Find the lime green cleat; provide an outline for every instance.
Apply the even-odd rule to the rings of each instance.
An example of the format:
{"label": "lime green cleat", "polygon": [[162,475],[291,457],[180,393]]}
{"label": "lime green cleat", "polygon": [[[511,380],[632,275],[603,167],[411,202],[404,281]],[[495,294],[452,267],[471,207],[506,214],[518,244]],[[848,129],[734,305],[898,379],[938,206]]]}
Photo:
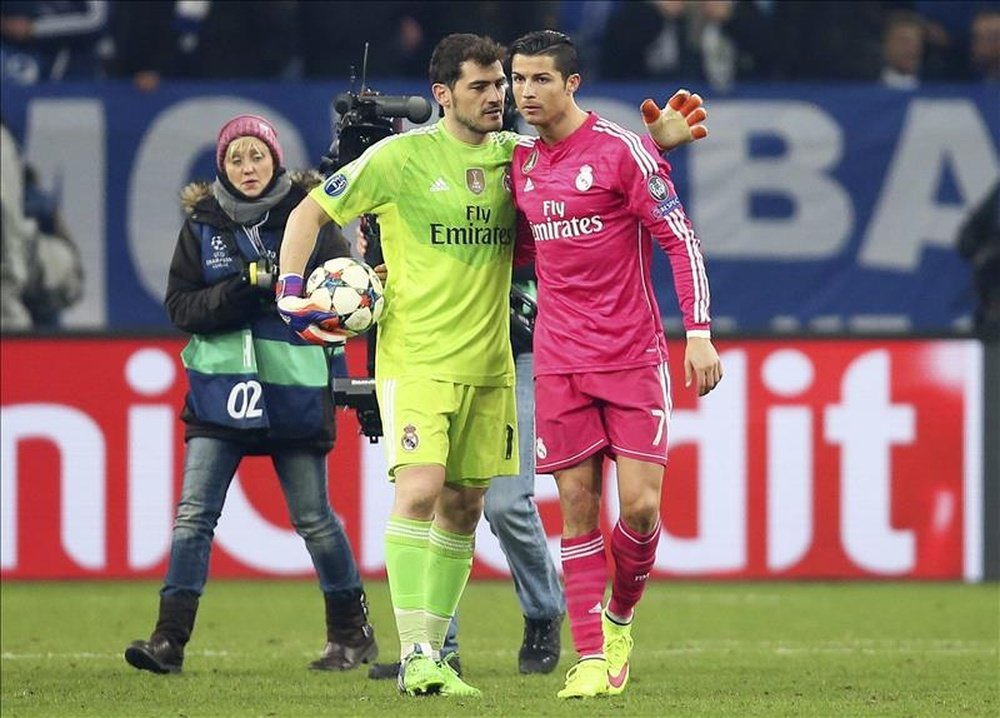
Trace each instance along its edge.
{"label": "lime green cleat", "polygon": [[633,645],[633,639],[631,635],[631,623],[624,625],[619,624],[611,620],[606,611],[602,613],[602,627],[604,639],[603,648],[607,663],[607,673],[608,691],[610,695],[619,695],[624,691],[629,679],[630,669],[629,660]]}
{"label": "lime green cleat", "polygon": [[445,682],[440,689],[440,694],[444,696],[457,697],[480,697],[482,692],[478,689],[468,684],[461,678],[450,660],[451,656],[456,655],[452,653],[443,657],[441,661],[437,664],[440,672]]}
{"label": "lime green cleat", "polygon": [[418,648],[401,662],[397,680],[397,685],[400,692],[407,695],[417,696],[435,694],[441,692],[443,687],[446,683],[446,677],[437,663]]}
{"label": "lime green cleat", "polygon": [[564,688],[557,693],[557,698],[588,698],[608,695],[608,668],[607,661],[603,658],[589,658],[580,661],[570,668],[567,674]]}

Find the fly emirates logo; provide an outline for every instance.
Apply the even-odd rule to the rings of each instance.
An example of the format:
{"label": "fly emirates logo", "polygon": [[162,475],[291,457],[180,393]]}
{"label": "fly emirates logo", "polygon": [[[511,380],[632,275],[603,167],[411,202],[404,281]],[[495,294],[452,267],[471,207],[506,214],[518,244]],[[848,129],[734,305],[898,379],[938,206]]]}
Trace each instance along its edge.
{"label": "fly emirates logo", "polygon": [[542,207],[545,219],[542,223],[530,222],[533,237],[536,242],[541,241],[578,237],[595,234],[603,230],[604,222],[600,215],[566,218],[566,211],[565,202],[552,200],[543,200]]}

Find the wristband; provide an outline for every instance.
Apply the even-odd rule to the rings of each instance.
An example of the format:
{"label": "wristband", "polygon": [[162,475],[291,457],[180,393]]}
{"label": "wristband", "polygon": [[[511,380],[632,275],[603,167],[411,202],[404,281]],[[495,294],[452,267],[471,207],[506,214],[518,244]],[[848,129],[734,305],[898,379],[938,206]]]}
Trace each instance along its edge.
{"label": "wristband", "polygon": [[277,297],[293,296],[298,297],[302,295],[303,285],[304,284],[302,275],[293,273],[279,275],[275,288],[275,293]]}

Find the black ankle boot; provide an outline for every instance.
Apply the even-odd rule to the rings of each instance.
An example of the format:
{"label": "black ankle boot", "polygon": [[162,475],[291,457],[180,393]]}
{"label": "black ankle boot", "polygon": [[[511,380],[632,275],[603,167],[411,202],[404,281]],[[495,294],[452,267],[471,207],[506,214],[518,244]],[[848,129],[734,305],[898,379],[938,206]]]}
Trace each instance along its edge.
{"label": "black ankle boot", "polygon": [[181,672],[184,658],[184,647],[189,640],[192,632],[198,605],[198,597],[187,595],[161,596],[158,621],[149,640],[134,640],[125,651],[125,660],[135,668],[161,674]]}
{"label": "black ankle boot", "polygon": [[553,671],[558,663],[561,649],[561,641],[560,632],[562,620],[562,615],[551,619],[533,619],[525,618],[524,635],[523,642],[519,652],[519,669],[521,673],[549,673]]}
{"label": "black ankle boot", "polygon": [[311,668],[319,670],[345,671],[357,668],[360,664],[372,662],[377,658],[378,650],[373,628],[368,621],[366,598],[361,590],[346,592],[324,593],[326,612],[327,642],[320,658],[310,664]]}

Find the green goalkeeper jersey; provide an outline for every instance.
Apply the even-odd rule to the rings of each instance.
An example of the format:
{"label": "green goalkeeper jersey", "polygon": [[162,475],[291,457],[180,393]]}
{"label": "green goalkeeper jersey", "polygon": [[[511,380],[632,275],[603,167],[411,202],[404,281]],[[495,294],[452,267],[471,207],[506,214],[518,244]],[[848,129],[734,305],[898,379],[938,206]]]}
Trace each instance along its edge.
{"label": "green goalkeeper jersey", "polygon": [[376,371],[381,377],[422,376],[471,385],[506,386],[513,384],[513,366],[509,335],[509,296],[516,223],[510,188],[509,163],[519,136],[508,132],[491,133],[484,144],[476,146],[463,143],[448,133],[442,122],[383,139],[311,191],[311,195],[341,227],[360,214],[375,213],[381,226],[382,248],[388,275],[385,291],[386,309],[378,325]]}

